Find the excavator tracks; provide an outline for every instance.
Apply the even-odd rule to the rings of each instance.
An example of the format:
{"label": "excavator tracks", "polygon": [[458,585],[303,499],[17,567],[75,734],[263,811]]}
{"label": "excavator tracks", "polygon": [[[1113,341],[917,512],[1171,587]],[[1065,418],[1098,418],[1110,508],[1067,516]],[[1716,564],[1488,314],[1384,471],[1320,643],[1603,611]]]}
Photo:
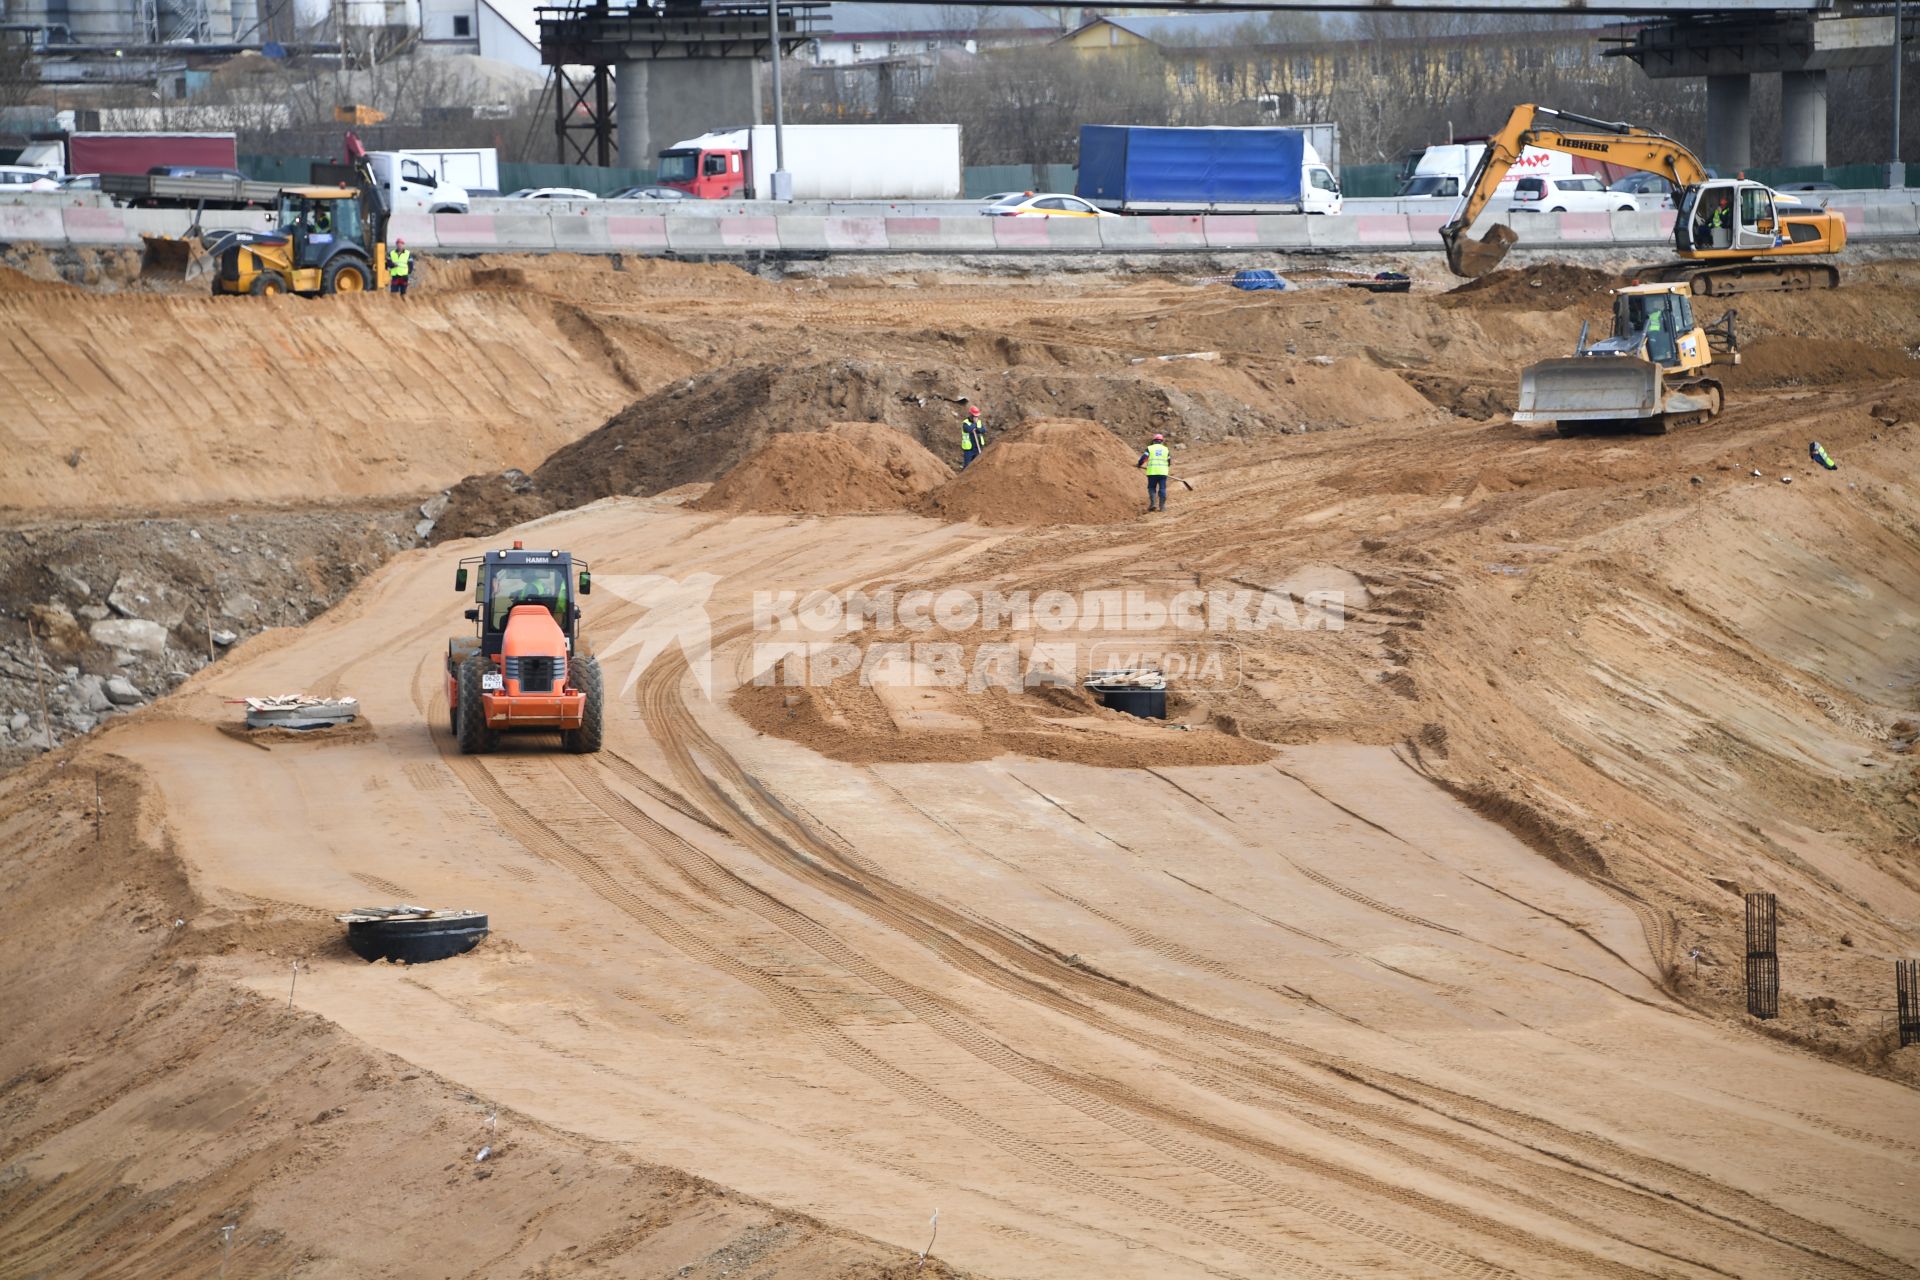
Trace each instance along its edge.
{"label": "excavator tracks", "polygon": [[1638,268],[1630,274],[1643,281],[1665,283],[1688,282],[1695,296],[1723,297],[1744,293],[1836,289],[1841,281],[1837,266],[1823,262],[1747,262],[1722,265],[1677,261]]}

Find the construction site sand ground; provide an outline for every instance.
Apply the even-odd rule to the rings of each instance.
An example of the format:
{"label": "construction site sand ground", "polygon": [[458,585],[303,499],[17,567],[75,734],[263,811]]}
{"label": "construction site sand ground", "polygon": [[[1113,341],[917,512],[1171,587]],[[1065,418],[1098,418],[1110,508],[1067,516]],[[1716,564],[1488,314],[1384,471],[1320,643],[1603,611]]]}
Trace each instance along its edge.
{"label": "construction site sand ground", "polygon": [[[257,629],[167,695],[1,779],[0,1276],[1024,1276],[1912,1277],[1920,1274],[1920,1049],[1896,1047],[1892,960],[1920,954],[1920,394],[1920,263],[1858,266],[1837,294],[1737,298],[1747,348],[1722,419],[1662,437],[1561,438],[1506,420],[1519,366],[1561,353],[1607,306],[1601,273],[1509,273],[1468,292],[1247,294],[1173,278],[759,280],[730,268],[552,259],[431,265],[414,297],[269,302],[75,290],[18,277],[0,295],[1,357],[32,408],[1,503],[23,527],[75,509],[137,533],[152,514],[454,498],[430,545],[398,550],[310,623]],[[783,683],[766,596],[888,591],[1172,602],[1183,592],[1257,591],[1292,622],[1200,637],[1232,670],[1173,687],[1167,723],[1127,718],[1065,685]],[[453,562],[515,537],[593,561],[585,627],[609,680],[606,749],[578,756],[535,734],[465,757],[449,735],[442,655],[462,626]],[[494,932],[468,955],[426,966],[367,965],[345,950],[333,912],[396,900],[486,911]],[[898,644],[916,677],[1003,644],[1026,656],[1052,633],[947,614],[813,632],[864,657]],[[230,699],[292,690],[360,698],[366,720],[350,735],[247,740]],[[1779,899],[1780,1017],[1745,1015],[1743,894]],[[996,506],[989,461],[951,479],[960,398],[980,402],[1031,473]],[[1178,482],[1163,516],[1104,505],[1152,430],[1171,436]],[[809,486],[805,461],[852,454],[861,484]],[[296,395],[240,397],[227,369],[258,388],[285,365]]]}

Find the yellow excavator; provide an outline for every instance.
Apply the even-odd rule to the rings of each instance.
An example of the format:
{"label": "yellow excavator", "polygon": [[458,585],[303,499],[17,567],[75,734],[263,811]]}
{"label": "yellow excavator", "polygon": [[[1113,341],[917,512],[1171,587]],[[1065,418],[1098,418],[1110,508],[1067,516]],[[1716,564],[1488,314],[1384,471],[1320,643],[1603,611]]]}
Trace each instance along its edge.
{"label": "yellow excavator", "polygon": [[1846,222],[1837,212],[1802,208],[1797,200],[1751,180],[1714,178],[1695,155],[1677,140],[1629,123],[1605,121],[1528,104],[1515,107],[1504,127],[1491,138],[1452,219],[1440,231],[1451,270],[1459,276],[1479,276],[1496,267],[1519,237],[1507,225],[1494,225],[1480,241],[1467,238],[1467,231],[1492,200],[1513,163],[1527,147],[1576,155],[1661,175],[1675,185],[1674,242],[1680,261],[1638,270],[1642,281],[1685,283],[1693,293],[1706,295],[1838,287],[1839,273],[1834,264],[1803,259],[1837,254],[1846,242]]}
{"label": "yellow excavator", "polygon": [[1739,364],[1735,311],[1730,310],[1713,326],[1702,325],[1694,315],[1690,290],[1686,282],[1638,283],[1615,290],[1612,333],[1606,338],[1590,344],[1585,324],[1573,357],[1540,362],[1523,371],[1515,423],[1553,423],[1561,436],[1611,429],[1665,435],[1674,425],[1711,419],[1721,411],[1725,399],[1722,384],[1707,373],[1715,362]]}

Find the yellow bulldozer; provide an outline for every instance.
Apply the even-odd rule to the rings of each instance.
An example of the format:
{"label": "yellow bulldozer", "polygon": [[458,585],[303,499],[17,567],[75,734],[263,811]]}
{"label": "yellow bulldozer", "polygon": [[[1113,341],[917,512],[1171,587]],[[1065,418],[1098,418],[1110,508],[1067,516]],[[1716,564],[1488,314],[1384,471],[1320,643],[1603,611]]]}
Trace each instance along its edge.
{"label": "yellow bulldozer", "polygon": [[1806,259],[1837,254],[1846,244],[1845,218],[1831,210],[1802,208],[1795,198],[1744,178],[1717,179],[1685,145],[1651,130],[1623,122],[1611,122],[1527,104],[1515,107],[1506,124],[1491,138],[1452,218],[1440,231],[1450,269],[1459,276],[1481,276],[1498,265],[1518,238],[1509,226],[1495,224],[1480,241],[1467,238],[1468,229],[1493,200],[1514,163],[1528,147],[1574,155],[1664,176],[1674,187],[1674,245],[1680,261],[1643,268],[1637,274],[1644,280],[1684,283],[1696,294],[1719,295],[1762,290],[1837,288],[1840,274],[1834,264]]}
{"label": "yellow bulldozer", "polygon": [[1584,325],[1573,357],[1540,362],[1523,371],[1515,423],[1553,423],[1562,437],[1597,430],[1626,430],[1646,434],[1666,434],[1673,426],[1717,417],[1725,402],[1722,384],[1707,373],[1715,362],[1739,364],[1735,312],[1730,310],[1714,326],[1703,326],[1694,315],[1690,287],[1686,280],[1635,284],[1615,290],[1612,333],[1591,345]]}

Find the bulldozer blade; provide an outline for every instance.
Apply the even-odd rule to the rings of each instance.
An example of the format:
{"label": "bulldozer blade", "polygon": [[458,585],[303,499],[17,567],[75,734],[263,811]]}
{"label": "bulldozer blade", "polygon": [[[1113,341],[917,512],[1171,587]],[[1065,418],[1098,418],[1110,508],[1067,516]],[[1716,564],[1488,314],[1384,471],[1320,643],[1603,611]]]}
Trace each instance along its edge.
{"label": "bulldozer blade", "polygon": [[1666,411],[1661,366],[1642,359],[1590,356],[1543,361],[1523,370],[1517,407],[1512,420],[1518,423],[1555,422],[1627,422],[1656,417]]}
{"label": "bulldozer blade", "polygon": [[1469,277],[1479,277],[1494,269],[1506,256],[1519,237],[1510,227],[1497,223],[1490,227],[1485,236],[1479,240],[1472,239],[1463,232],[1446,243],[1448,264],[1454,274]]}

